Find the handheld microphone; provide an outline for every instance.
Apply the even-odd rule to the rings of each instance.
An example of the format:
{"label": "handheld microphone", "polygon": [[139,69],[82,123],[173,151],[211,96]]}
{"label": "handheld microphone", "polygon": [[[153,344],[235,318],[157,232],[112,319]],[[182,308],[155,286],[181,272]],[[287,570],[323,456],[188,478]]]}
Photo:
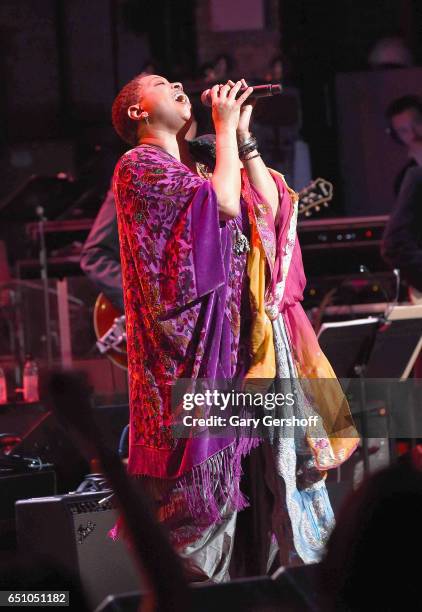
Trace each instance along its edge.
{"label": "handheld microphone", "polygon": [[[249,96],[248,100],[255,99],[277,95],[282,93],[282,84],[266,84],[264,85],[258,85],[253,87],[253,91]],[[201,101],[203,105],[208,106],[212,106],[211,89],[206,89],[201,95]],[[241,96],[247,89],[247,87],[241,87],[237,95],[237,98]]]}

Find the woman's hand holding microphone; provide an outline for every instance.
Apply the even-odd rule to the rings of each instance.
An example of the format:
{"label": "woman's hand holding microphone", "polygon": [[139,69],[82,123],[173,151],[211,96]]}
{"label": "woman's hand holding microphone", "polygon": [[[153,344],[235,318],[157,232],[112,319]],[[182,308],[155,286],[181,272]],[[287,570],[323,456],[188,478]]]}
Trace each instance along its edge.
{"label": "woman's hand holding microphone", "polygon": [[[217,142],[217,161],[219,153],[219,142],[221,149],[220,156],[224,146],[228,146],[234,152],[230,159],[232,164],[235,155],[238,169],[240,159],[251,183],[270,206],[275,220],[279,204],[279,195],[274,179],[263,161],[257,149],[257,141],[250,131],[250,124],[252,113],[256,100],[247,101],[253,90],[250,86],[236,101],[235,97],[241,88],[247,87],[247,82],[243,79],[235,83],[229,80],[226,85],[213,87],[211,91],[212,100],[213,118],[216,130]],[[233,199],[239,202],[240,196],[240,173],[233,170],[235,190],[236,195]],[[238,214],[240,207],[238,202],[237,208],[229,209]],[[224,129],[228,130],[229,135],[222,136]],[[219,130],[222,130],[219,137]]]}
{"label": "woman's hand holding microphone", "polygon": [[216,133],[216,165],[211,181],[216,193],[220,215],[224,218],[234,218],[240,213],[240,192],[241,186],[237,134],[242,114],[242,105],[254,90],[250,87],[236,100],[236,95],[245,84],[242,80],[235,83],[229,81],[224,85],[216,85],[211,89],[212,115]]}
{"label": "woman's hand holding microphone", "polygon": [[[211,88],[212,111],[212,115],[216,131],[216,133],[221,130],[230,129],[238,130],[240,118],[244,118],[245,108],[252,108],[251,104],[241,108],[254,89],[250,86],[237,100],[236,97],[241,87],[248,86],[243,78],[235,83],[230,80],[224,85],[216,85]],[[246,122],[243,120],[243,124]]]}

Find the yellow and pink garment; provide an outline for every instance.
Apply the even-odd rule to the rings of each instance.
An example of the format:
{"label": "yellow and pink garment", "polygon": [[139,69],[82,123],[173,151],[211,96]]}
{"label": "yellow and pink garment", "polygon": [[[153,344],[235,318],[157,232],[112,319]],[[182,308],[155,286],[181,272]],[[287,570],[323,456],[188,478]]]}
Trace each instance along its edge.
{"label": "yellow and pink garment", "polygon": [[247,262],[247,273],[249,278],[252,317],[251,338],[251,364],[244,384],[245,388],[257,391],[262,380],[262,391],[276,375],[276,361],[272,323],[282,316],[289,336],[291,350],[300,383],[321,421],[317,436],[310,428],[305,437],[314,457],[316,466],[320,471],[337,467],[351,456],[360,441],[353,423],[345,395],[328,360],[321,350],[313,328],[301,304],[306,283],[300,247],[296,231],[298,208],[298,195],[288,187],[282,175],[270,170],[279,191],[279,206],[275,221],[269,206],[250,185],[246,172],[242,171],[242,196],[248,204],[251,248]]}

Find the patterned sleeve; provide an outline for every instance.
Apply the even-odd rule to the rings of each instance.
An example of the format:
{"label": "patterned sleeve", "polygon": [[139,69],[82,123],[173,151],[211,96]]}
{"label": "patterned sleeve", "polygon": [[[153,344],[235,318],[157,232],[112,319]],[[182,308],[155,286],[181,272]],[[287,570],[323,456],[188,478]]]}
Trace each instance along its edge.
{"label": "patterned sleeve", "polygon": [[209,293],[224,283],[226,279],[223,258],[223,250],[216,197],[211,184],[192,173],[188,168],[166,153],[149,147],[139,147],[125,154],[116,167],[114,178],[114,190],[118,215],[122,263],[125,273],[125,287],[130,291],[134,283],[141,286],[144,296],[154,303],[157,316],[165,317]]}

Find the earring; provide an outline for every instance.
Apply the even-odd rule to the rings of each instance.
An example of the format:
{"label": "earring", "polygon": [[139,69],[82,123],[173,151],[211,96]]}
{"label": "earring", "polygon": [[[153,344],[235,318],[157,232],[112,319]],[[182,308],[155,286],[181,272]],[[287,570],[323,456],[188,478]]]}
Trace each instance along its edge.
{"label": "earring", "polygon": [[146,125],[149,125],[149,118],[148,113],[144,112],[143,111],[142,116],[143,120],[145,121]]}

